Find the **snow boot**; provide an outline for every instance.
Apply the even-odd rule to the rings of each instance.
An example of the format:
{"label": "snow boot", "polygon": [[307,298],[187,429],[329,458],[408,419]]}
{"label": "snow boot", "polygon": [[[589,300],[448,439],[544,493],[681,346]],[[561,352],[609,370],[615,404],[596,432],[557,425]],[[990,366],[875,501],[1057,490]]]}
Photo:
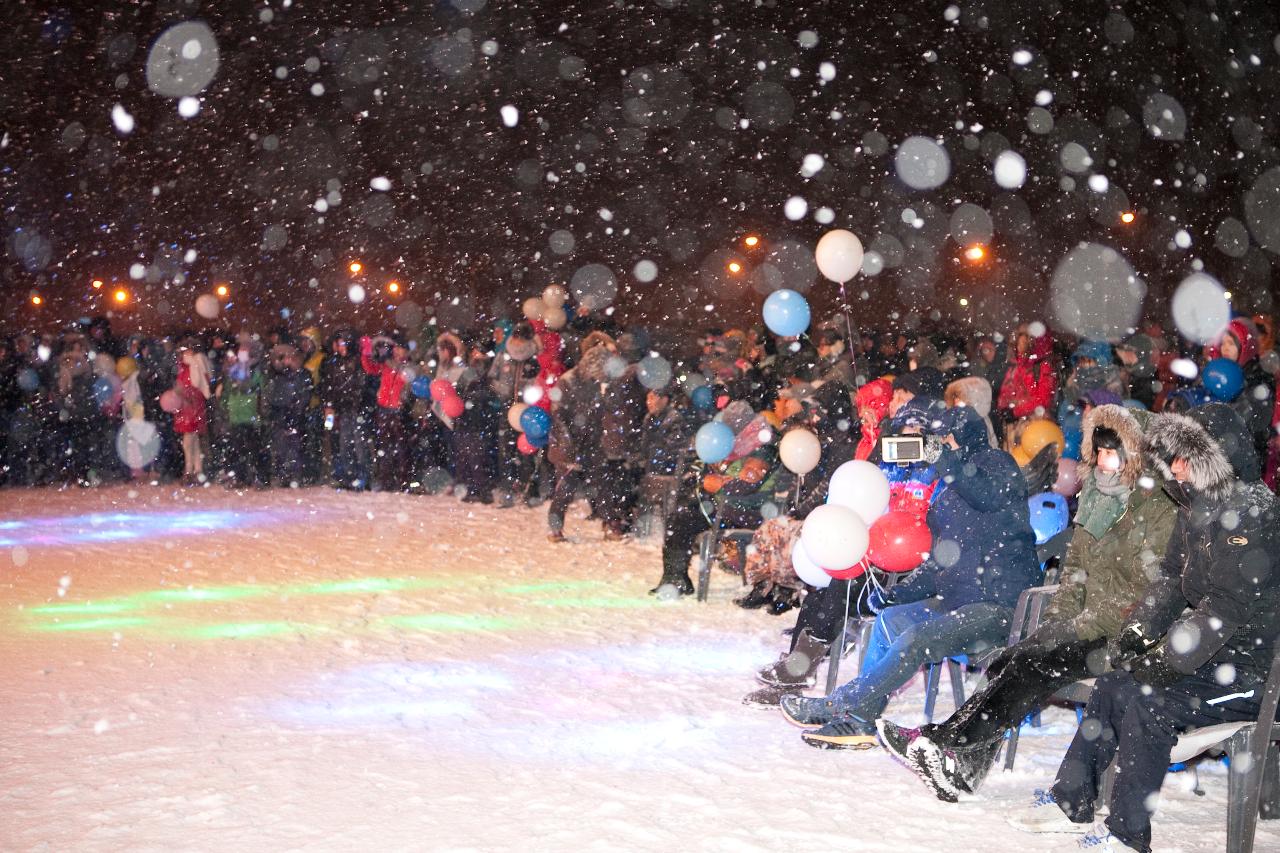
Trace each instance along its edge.
{"label": "snow boot", "polygon": [[776,709],[783,696],[792,695],[798,692],[799,687],[780,687],[768,686],[749,693],[742,700],[743,704],[750,707]]}
{"label": "snow boot", "polygon": [[869,750],[877,747],[876,729],[873,725],[857,717],[848,718],[832,722],[820,728],[805,731],[801,735],[802,740],[809,745],[823,749],[838,749]]}
{"label": "snow boot", "polygon": [[733,601],[734,604],[744,609],[756,609],[764,607],[771,603],[772,584],[767,581],[762,581],[754,586],[746,595]]}
{"label": "snow boot", "polygon": [[805,627],[797,639],[791,652],[757,673],[756,677],[759,682],[767,686],[799,688],[813,687],[816,682],[816,671],[829,652],[829,644],[813,637],[809,629]]}

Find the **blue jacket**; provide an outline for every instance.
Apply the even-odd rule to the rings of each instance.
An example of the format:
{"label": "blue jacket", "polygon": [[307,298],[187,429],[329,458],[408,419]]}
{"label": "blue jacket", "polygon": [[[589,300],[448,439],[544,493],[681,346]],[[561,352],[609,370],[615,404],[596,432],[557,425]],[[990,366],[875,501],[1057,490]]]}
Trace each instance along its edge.
{"label": "blue jacket", "polygon": [[973,603],[992,602],[1013,608],[1021,591],[1039,581],[1040,571],[1029,517],[1024,479],[1015,461],[1006,451],[989,449],[985,424],[973,409],[961,406],[948,411],[939,433],[953,435],[960,450],[945,449],[935,465],[946,486],[925,517],[934,541],[930,557],[910,579],[892,589],[891,604],[903,604],[936,597],[940,610],[951,610]]}

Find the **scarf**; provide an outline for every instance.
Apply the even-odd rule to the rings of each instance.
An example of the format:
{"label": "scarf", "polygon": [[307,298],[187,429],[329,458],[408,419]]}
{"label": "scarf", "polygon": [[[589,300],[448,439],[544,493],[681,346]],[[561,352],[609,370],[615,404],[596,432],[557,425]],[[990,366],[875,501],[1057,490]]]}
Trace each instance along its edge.
{"label": "scarf", "polygon": [[1087,483],[1081,495],[1077,512],[1076,523],[1083,527],[1097,540],[1101,540],[1108,530],[1118,521],[1125,511],[1131,491],[1131,487],[1123,483],[1118,472],[1106,473],[1095,471]]}

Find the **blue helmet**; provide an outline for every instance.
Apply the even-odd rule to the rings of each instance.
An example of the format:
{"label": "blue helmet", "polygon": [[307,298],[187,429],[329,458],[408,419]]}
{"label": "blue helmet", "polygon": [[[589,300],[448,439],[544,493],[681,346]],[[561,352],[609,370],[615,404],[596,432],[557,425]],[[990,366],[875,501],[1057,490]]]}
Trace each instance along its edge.
{"label": "blue helmet", "polygon": [[1035,495],[1028,499],[1028,506],[1031,525],[1036,537],[1036,545],[1042,545],[1067,528],[1070,522],[1070,515],[1067,500],[1064,496],[1051,492],[1046,492]]}

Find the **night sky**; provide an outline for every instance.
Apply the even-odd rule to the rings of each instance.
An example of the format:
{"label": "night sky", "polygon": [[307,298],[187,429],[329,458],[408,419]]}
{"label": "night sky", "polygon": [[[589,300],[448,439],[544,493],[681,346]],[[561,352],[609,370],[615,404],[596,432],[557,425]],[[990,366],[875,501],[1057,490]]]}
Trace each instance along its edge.
{"label": "night sky", "polygon": [[[763,294],[781,285],[808,293],[820,312],[837,304],[836,287],[817,276],[811,248],[830,227],[854,230],[870,251],[864,273],[850,284],[855,323],[874,326],[930,314],[1005,329],[1017,315],[1071,328],[1052,298],[1093,278],[1132,271],[1154,316],[1186,275],[1202,270],[1222,282],[1242,310],[1270,309],[1280,246],[1280,13],[1273,2],[1033,2],[854,4],[839,2],[340,2],[313,0],[36,3],[8,0],[0,47],[0,196],[4,203],[3,305],[10,322],[44,326],[105,310],[116,281],[131,291],[118,328],[191,325],[195,298],[221,281],[233,288],[224,323],[316,320],[405,325],[438,310],[450,325],[517,309],[522,298],[606,266],[620,285],[616,308],[623,317],[681,325],[756,319]],[[916,135],[942,146],[946,180],[924,190],[936,145],[904,163],[899,146]],[[1026,161],[1026,182],[998,181],[992,166],[1010,150]],[[347,295],[356,258],[369,297],[357,307]],[[976,241],[990,246],[981,263],[966,262],[963,250]],[[1096,245],[1063,269],[1064,258],[1083,240]],[[392,278],[406,287],[395,299],[382,292]],[[754,251],[740,243],[749,232],[764,238]]]}

